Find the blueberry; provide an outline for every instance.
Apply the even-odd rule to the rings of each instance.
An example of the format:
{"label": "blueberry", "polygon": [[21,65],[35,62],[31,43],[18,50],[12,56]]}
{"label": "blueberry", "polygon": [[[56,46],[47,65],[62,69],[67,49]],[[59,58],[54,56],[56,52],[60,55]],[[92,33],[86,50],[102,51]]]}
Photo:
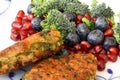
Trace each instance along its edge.
{"label": "blueberry", "polygon": [[68,12],[63,12],[63,14],[67,16],[67,18],[71,21],[75,21],[76,19],[76,14]]}
{"label": "blueberry", "polygon": [[98,30],[94,30],[90,32],[87,37],[88,42],[92,44],[93,45],[101,44],[102,43],[104,39],[104,35],[102,31]]}
{"label": "blueberry", "polygon": [[106,29],[108,25],[107,19],[104,17],[98,17],[95,23],[95,29],[98,29],[102,31],[106,30]]}
{"label": "blueberry", "polygon": [[27,13],[30,14],[32,13],[32,8],[36,6],[33,4],[29,4],[27,8]]}
{"label": "blueberry", "polygon": [[72,47],[73,46],[77,43],[80,42],[80,37],[76,34],[78,33],[72,32],[70,32],[70,34],[69,32],[65,38],[65,42],[64,43],[68,46]]}
{"label": "blueberry", "polygon": [[61,58],[62,57],[70,55],[69,54],[69,53],[66,49],[62,49],[56,54],[55,54],[54,58]]}
{"label": "blueberry", "polygon": [[78,25],[76,31],[79,36],[82,40],[86,40],[87,38],[88,33],[89,35],[90,30],[86,25],[85,23],[82,23]]}
{"label": "blueberry", "polygon": [[41,23],[42,19],[38,18],[40,17],[36,17],[32,19],[31,24],[32,28],[37,31],[41,31],[42,29],[42,27],[40,23]]}
{"label": "blueberry", "polygon": [[117,44],[117,43],[114,37],[105,37],[105,39],[103,43],[103,48],[107,50],[111,47],[115,47]]}

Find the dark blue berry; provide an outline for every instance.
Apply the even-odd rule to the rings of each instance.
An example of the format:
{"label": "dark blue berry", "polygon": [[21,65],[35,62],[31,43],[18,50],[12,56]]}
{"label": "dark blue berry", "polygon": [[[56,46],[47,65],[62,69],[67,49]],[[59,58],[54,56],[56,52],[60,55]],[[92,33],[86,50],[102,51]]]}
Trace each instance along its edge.
{"label": "dark blue berry", "polygon": [[69,12],[63,12],[64,16],[65,14],[67,18],[71,21],[75,21],[76,19],[76,14]]}
{"label": "dark blue berry", "polygon": [[69,32],[65,38],[65,43],[64,41],[65,45],[66,45],[70,47],[73,47],[76,43],[80,42],[80,37],[76,34],[78,33],[72,32],[70,32],[70,34]]}
{"label": "dark blue berry", "polygon": [[82,40],[86,40],[87,38],[88,33],[89,35],[90,30],[86,25],[85,23],[82,23],[78,25],[76,31],[79,36]]}
{"label": "dark blue berry", "polygon": [[36,17],[32,19],[31,24],[32,28],[37,31],[41,31],[42,29],[42,27],[40,23],[41,23],[42,19],[38,17]]}
{"label": "dark blue berry", "polygon": [[106,37],[103,43],[103,48],[107,50],[111,47],[115,47],[117,44],[117,43],[114,37]]}
{"label": "dark blue berry", "polygon": [[104,35],[102,31],[98,30],[94,30],[90,32],[87,37],[88,42],[92,44],[93,45],[97,45],[102,43],[104,39]]}
{"label": "dark blue berry", "polygon": [[107,19],[104,17],[98,17],[95,23],[95,29],[100,29],[98,30],[105,31],[107,29],[108,23]]}
{"label": "dark blue berry", "polygon": [[61,49],[55,56],[54,58],[60,58],[66,56],[70,55],[69,54],[69,52],[65,49]]}
{"label": "dark blue berry", "polygon": [[27,8],[27,13],[30,14],[32,13],[32,8],[36,7],[35,6],[34,4],[29,4]]}

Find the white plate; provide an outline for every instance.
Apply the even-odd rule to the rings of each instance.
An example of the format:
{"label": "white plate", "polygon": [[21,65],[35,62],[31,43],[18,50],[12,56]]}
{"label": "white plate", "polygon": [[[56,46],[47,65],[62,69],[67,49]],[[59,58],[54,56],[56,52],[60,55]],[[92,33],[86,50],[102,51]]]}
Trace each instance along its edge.
{"label": "white plate", "polygon": [[[4,13],[0,15],[0,50],[2,50],[10,45],[13,45],[11,44],[16,43],[10,39],[10,35],[11,31],[10,32],[11,28],[11,24],[13,20],[14,21],[16,15],[18,11],[18,10],[22,10],[26,11],[27,7],[27,6],[30,2],[30,0],[0,0],[0,13],[3,12],[4,12]],[[104,71],[98,72],[100,71],[97,71],[97,75],[96,80],[120,80],[120,58],[118,58],[117,62],[114,63],[108,62]],[[11,72],[0,76],[0,80],[21,80],[22,75],[26,72],[28,68],[22,68],[22,69],[15,71],[13,71]],[[120,12],[120,8],[118,7],[120,7],[119,0],[97,0],[100,2],[104,2],[112,8],[116,13]],[[88,4],[91,5],[92,1],[93,0],[80,0],[80,1]],[[3,11],[6,9],[6,12]],[[117,17],[116,20],[117,21],[118,21]],[[10,5],[8,4],[11,3]],[[5,2],[6,1],[8,2]],[[9,2],[10,1],[12,2]],[[7,8],[8,7],[10,8]]]}

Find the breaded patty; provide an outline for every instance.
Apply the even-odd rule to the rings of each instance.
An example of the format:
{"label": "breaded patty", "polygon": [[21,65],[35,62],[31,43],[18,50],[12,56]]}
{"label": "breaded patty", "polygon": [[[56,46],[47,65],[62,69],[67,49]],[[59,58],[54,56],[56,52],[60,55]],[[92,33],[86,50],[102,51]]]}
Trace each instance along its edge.
{"label": "breaded patty", "polygon": [[57,59],[53,58],[43,59],[45,60],[40,61],[33,66],[33,68],[24,75],[22,80],[94,80],[94,79],[96,76],[97,65],[97,61],[95,57],[91,54],[72,54],[68,56],[66,56],[62,58]]}
{"label": "breaded patty", "polygon": [[21,67],[26,66],[35,62],[40,59],[50,55],[54,53],[55,53],[61,49],[61,47],[62,39],[59,31],[55,30],[48,30],[50,31],[45,31],[39,32],[21,41],[16,43],[9,47],[5,49],[0,52],[0,74],[3,74],[8,72],[12,70],[19,69]]}

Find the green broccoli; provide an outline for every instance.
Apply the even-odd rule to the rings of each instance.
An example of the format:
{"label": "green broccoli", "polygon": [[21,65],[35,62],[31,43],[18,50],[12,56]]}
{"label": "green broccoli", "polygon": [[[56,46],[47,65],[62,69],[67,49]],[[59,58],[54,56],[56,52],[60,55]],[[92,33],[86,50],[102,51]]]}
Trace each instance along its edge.
{"label": "green broccoli", "polygon": [[[36,5],[36,7],[32,9],[32,11],[35,15],[39,16],[47,14],[51,9],[56,9],[60,11],[68,11],[73,12],[77,14],[84,14],[88,12],[89,12],[88,6],[80,3],[78,0],[46,0],[48,1],[43,0],[43,2],[40,2],[44,4]],[[34,0],[36,1],[38,0]]]}
{"label": "green broccoli", "polygon": [[114,13],[110,7],[106,7],[106,5],[107,4],[103,3],[96,6],[93,6],[92,9],[92,15],[97,17],[101,16],[105,16],[103,17],[109,18],[113,17]]}
{"label": "green broccoli", "polygon": [[119,43],[120,45],[120,23],[117,23],[113,28],[114,32],[114,36],[118,44]]}
{"label": "green broccoli", "polygon": [[41,26],[43,27],[43,30],[56,29],[60,31],[63,38],[65,37],[65,36],[68,32],[72,32],[75,31],[75,23],[74,22],[70,22],[66,16],[67,15],[65,15],[59,11],[55,9],[51,9],[53,10],[50,10],[45,18],[46,19],[41,22]]}

